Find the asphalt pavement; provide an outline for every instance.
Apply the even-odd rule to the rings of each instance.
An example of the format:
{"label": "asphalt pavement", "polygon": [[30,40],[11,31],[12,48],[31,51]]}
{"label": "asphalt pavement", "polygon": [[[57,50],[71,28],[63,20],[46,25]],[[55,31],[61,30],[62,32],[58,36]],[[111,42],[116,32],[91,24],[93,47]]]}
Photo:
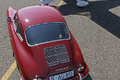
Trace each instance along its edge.
{"label": "asphalt pavement", "polygon": [[[82,8],[78,8],[76,5],[75,0],[64,0],[64,1],[60,6],[58,9],[63,15],[64,16],[68,26],[70,30],[74,36],[78,43],[80,47],[83,54],[83,56],[85,60],[88,65],[90,71],[89,72],[89,76],[85,79],[88,80],[120,80],[120,0],[89,0],[90,4],[86,7]],[[13,56],[11,47],[10,42],[7,25],[6,20],[6,11],[8,7],[15,7],[13,8],[18,9],[23,8],[29,6],[40,5],[40,1],[38,0],[0,0],[0,79],[2,79],[2,77],[7,76],[8,78],[8,80],[20,80],[20,75],[16,67],[11,74],[7,75],[5,75],[6,72],[14,62],[15,60]],[[49,4],[49,5],[55,7],[57,7],[61,0],[53,0],[55,1]]]}

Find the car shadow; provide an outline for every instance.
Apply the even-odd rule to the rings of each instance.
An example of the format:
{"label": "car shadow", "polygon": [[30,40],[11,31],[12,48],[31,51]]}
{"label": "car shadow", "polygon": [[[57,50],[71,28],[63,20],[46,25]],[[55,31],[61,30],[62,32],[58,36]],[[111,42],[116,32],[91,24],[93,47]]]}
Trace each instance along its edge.
{"label": "car shadow", "polygon": [[92,80],[91,76],[88,74],[88,76],[82,80]]}
{"label": "car shadow", "polygon": [[65,0],[63,1],[67,3],[67,4],[60,6],[58,10],[65,16],[70,15],[76,15],[74,14],[86,16],[99,25],[114,35],[119,38],[120,38],[120,17],[116,15],[109,11],[109,9],[116,8],[114,7],[120,6],[120,0],[106,0],[90,2],[91,3],[87,6],[83,8],[78,8],[76,5],[76,1],[74,0]]}

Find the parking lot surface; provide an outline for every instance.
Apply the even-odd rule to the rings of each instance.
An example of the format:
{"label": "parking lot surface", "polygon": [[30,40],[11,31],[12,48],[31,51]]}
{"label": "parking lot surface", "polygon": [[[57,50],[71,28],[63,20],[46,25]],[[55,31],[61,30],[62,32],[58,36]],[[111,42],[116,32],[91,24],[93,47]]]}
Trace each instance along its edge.
{"label": "parking lot surface", "polygon": [[[61,4],[61,0],[53,0],[55,1],[51,3],[48,5],[58,8],[58,9],[63,15],[71,32],[72,32],[80,47],[84,58],[89,68],[89,76],[85,79],[88,80],[120,80],[120,0],[87,0],[91,3],[86,7],[82,8],[78,8],[76,5],[75,0],[65,0]],[[6,11],[9,6],[13,7],[17,9],[23,8],[29,6],[40,5],[40,1],[38,0],[0,0],[0,79],[3,80],[20,80],[20,75],[16,67],[15,59],[14,58],[12,52],[8,31],[6,20]]]}

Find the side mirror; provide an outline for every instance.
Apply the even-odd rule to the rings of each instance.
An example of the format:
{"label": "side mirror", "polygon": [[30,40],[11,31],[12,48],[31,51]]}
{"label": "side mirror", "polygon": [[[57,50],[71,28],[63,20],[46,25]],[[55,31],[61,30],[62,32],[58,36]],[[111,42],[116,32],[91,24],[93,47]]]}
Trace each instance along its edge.
{"label": "side mirror", "polygon": [[7,23],[8,21],[10,25],[11,21],[12,23],[11,17],[8,17],[7,19]]}

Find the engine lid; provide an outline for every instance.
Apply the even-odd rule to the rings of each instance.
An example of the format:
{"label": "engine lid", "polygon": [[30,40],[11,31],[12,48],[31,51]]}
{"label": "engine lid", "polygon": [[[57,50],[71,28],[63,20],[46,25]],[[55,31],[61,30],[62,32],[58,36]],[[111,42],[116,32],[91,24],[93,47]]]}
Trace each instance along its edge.
{"label": "engine lid", "polygon": [[72,70],[76,70],[74,69],[75,67],[74,62],[75,62],[73,49],[72,47],[71,40],[65,40],[61,41],[51,42],[49,43],[41,44],[37,46],[32,47],[32,54],[34,59],[36,63],[43,72],[47,73],[46,74],[46,76],[51,75],[57,74]]}

